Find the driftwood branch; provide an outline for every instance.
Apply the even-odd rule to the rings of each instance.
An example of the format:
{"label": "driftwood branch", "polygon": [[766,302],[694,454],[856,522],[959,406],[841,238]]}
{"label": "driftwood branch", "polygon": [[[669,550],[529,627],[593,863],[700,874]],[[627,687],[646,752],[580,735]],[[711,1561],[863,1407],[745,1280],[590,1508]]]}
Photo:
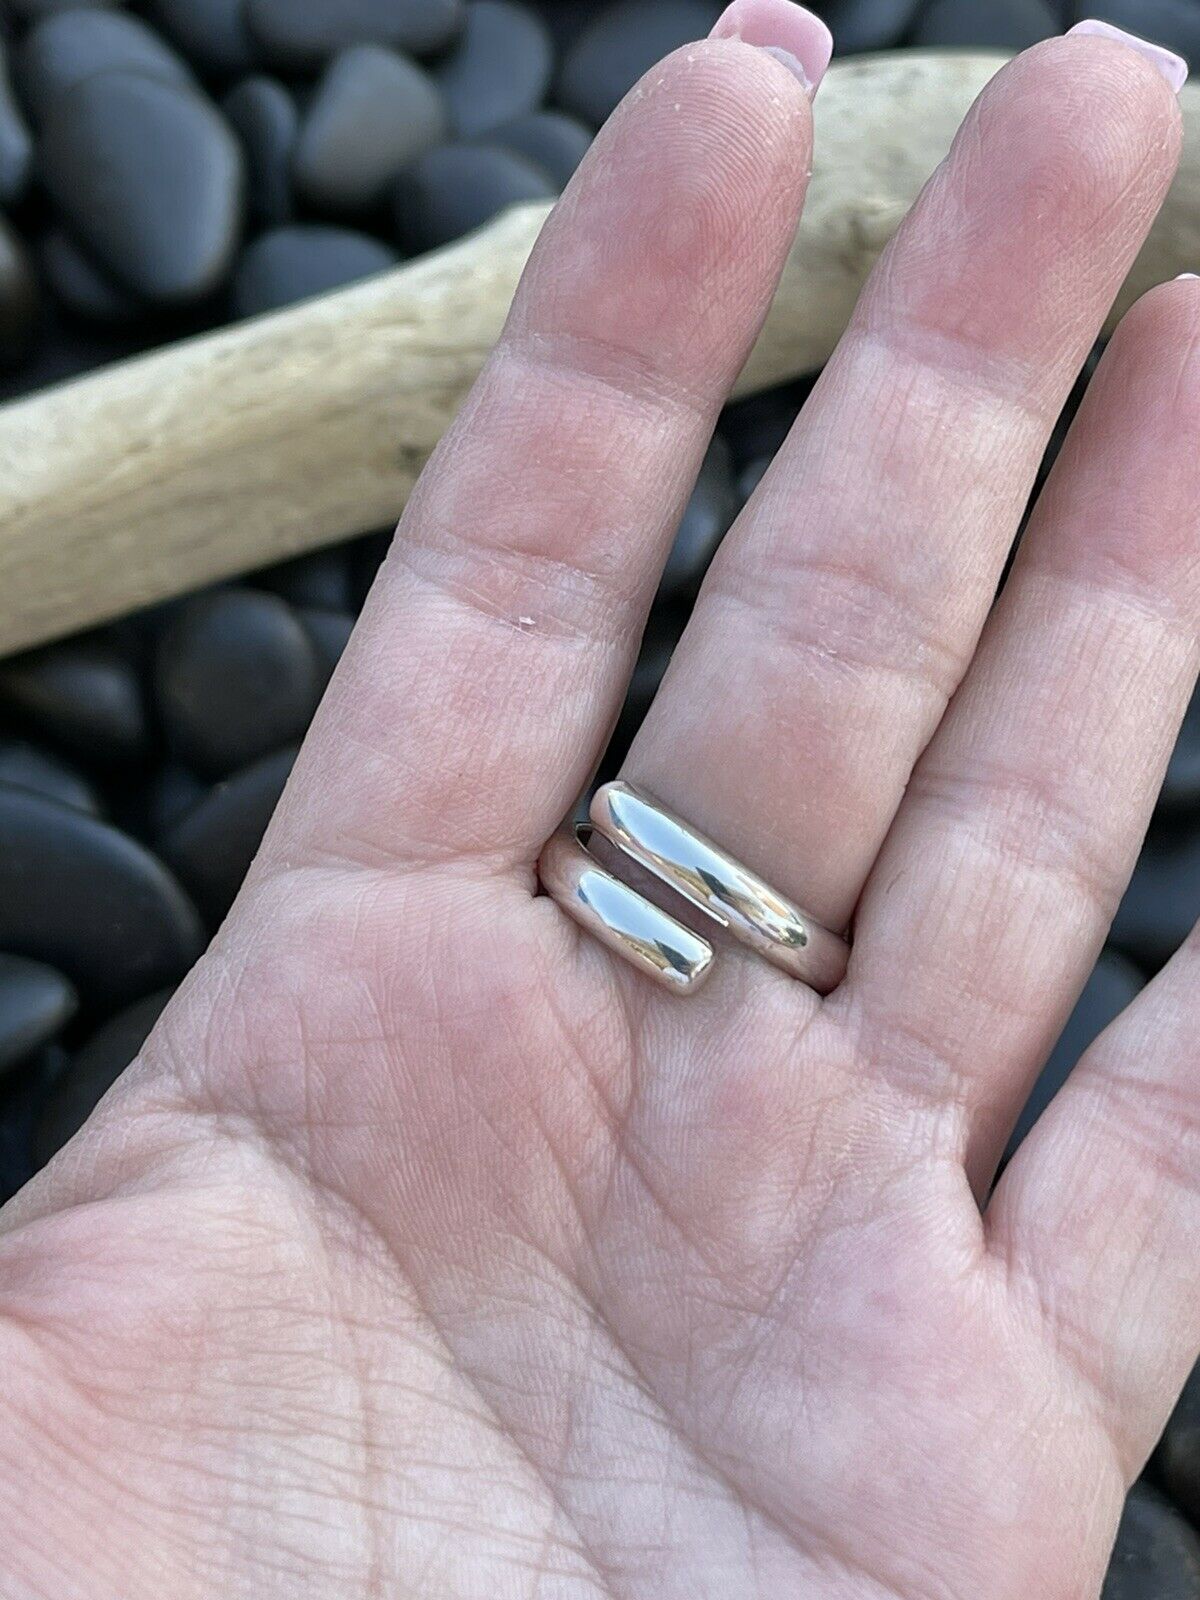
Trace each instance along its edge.
{"label": "driftwood branch", "polygon": [[[541,206],[516,210],[453,248],[332,296],[115,366],[0,410],[0,653],[69,632],[221,577],[392,521],[498,334],[519,275],[546,212]],[[738,387],[745,393],[819,366],[831,352],[871,265],[947,148],[972,99],[1001,63],[996,56],[907,52],[835,64],[818,99],[818,159],[806,214],[770,317]],[[1183,94],[1190,136],[1172,195],[1122,295],[1118,311],[1149,284],[1200,264],[1200,92]]]}

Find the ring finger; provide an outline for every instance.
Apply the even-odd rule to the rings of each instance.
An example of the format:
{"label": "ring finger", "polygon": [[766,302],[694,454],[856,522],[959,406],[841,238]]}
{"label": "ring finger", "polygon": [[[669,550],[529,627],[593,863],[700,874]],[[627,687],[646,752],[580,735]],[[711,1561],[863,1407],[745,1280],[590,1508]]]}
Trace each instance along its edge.
{"label": "ring finger", "polygon": [[948,156],[879,264],[843,340],[784,448],[718,555],[656,702],[629,755],[624,774],[730,848],[829,927],[845,927],[916,762],[969,663],[1055,418],[1171,181],[1178,147],[1177,64],[1109,39],[1079,34],[1038,46],[1005,69],[977,102]]}

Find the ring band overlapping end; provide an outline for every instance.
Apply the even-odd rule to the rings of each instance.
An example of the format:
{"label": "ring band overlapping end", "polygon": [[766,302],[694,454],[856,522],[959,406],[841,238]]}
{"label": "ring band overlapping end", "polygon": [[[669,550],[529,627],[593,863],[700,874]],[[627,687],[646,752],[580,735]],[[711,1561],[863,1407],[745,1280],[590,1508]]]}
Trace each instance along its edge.
{"label": "ring band overlapping end", "polygon": [[[626,782],[607,783],[595,794],[590,811],[593,828],[614,846],[771,963],[823,995],[833,990],[846,975],[850,945],[656,800]],[[714,946],[595,862],[574,830],[563,829],[545,847],[539,868],[544,889],[584,928],[656,982],[678,995],[695,992],[710,972],[715,957]]]}

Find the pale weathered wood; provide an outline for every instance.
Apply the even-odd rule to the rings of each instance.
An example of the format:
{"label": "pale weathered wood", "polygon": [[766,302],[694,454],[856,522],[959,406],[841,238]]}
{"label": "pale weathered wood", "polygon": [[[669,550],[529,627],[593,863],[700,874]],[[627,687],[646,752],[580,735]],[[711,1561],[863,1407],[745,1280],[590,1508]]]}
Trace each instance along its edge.
{"label": "pale weathered wood", "polygon": [[[545,215],[545,207],[525,207],[447,251],[319,301],[162,350],[0,409],[0,653],[66,633],[211,580],[395,520],[430,449],[441,435],[499,333],[517,279]],[[767,325],[739,386],[744,393],[811,369],[827,359],[872,263],[944,152],[973,97],[1001,63],[996,56],[905,52],[834,65],[817,101],[818,159],[805,218]],[[1200,264],[1200,94],[1184,91],[1189,139],[1180,178],[1122,297],[1122,305],[1149,284]]]}

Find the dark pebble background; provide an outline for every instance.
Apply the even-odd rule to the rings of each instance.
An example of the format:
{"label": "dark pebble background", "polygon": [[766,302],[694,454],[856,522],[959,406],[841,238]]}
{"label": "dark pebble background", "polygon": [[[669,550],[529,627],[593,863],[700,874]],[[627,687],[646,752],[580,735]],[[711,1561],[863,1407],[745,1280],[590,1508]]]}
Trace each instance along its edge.
{"label": "dark pebble background", "polygon": [[[0,399],[15,397],[161,343],[333,289],[461,236],[515,201],[555,196],[566,183],[598,126],[641,73],[666,51],[707,33],[721,6],[708,0],[144,0],[138,4],[0,0]],[[69,1138],[139,1049],[168,997],[232,903],[388,541],[386,529],[0,664],[0,1200],[10,1195]],[[1092,1039],[1174,951],[1200,913],[1200,701],[1187,718],[1144,852],[1103,955],[1014,1135],[1013,1148]],[[654,692],[714,550],[788,431],[812,378],[728,406],[675,543],[605,772],[612,773]],[[1199,0],[818,0],[844,54],[906,45],[1023,48],[1089,14],[1150,34],[1200,65]],[[1105,1600],[1200,1600],[1200,1369],[1123,1521]]]}

